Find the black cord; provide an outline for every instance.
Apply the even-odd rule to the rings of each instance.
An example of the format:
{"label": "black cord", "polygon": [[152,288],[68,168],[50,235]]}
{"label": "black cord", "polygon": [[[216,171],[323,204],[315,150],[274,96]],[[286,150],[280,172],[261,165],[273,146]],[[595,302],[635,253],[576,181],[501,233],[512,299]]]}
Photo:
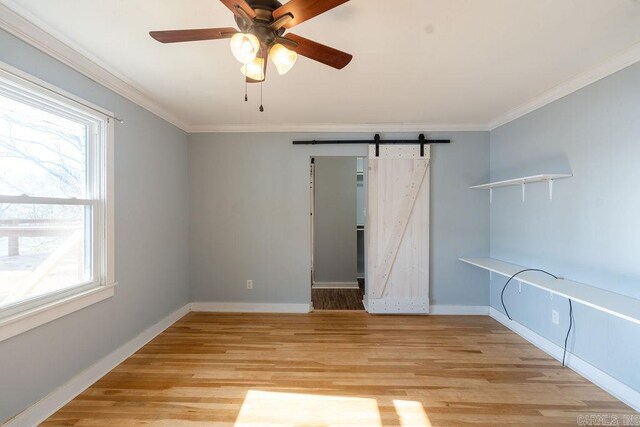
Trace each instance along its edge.
{"label": "black cord", "polygon": [[573,323],[573,315],[572,300],[568,298],[569,304],[569,314],[570,322],[568,330],[565,338],[564,345],[564,349],[562,362],[562,366],[565,367],[565,361],[567,350],[567,345],[570,333],[572,329]]}
{"label": "black cord", "polygon": [[544,273],[556,279],[560,279],[559,278],[551,273],[548,272],[540,269],[524,269],[520,271],[519,271],[511,276],[505,284],[502,290],[501,295],[501,302],[506,315],[510,319],[508,320],[513,320],[509,314],[504,302],[504,293],[507,287],[507,286],[511,281],[513,279],[518,275],[525,272],[530,271],[535,271]]}
{"label": "black cord", "polygon": [[[510,277],[507,281],[503,287],[501,294],[501,302],[504,310],[509,320],[513,320],[510,315],[506,307],[504,300],[504,294],[507,287],[511,280],[520,274],[529,271],[535,271],[543,273],[548,275],[556,279],[561,279],[555,275],[544,270],[538,269],[524,269],[517,272]],[[562,366],[565,367],[565,361],[566,357],[568,340],[573,326],[573,315],[572,300],[568,298],[569,304],[569,314],[570,322],[569,326],[564,342],[564,349],[562,361]]]}
{"label": "black cord", "polygon": [[260,55],[263,60],[263,65],[261,73],[262,80],[260,82],[260,103],[259,110],[261,113],[264,112],[263,99],[263,85],[266,78],[266,73],[267,61],[268,59],[266,53],[263,45],[260,49],[261,55]]}

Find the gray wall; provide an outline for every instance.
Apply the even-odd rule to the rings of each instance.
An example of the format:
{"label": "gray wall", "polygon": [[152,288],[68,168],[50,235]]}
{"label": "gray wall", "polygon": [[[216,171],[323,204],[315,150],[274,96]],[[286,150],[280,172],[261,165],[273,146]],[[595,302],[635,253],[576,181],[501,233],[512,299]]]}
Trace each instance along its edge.
{"label": "gray wall", "polygon": [[[549,201],[546,184],[528,185],[526,202],[521,202],[520,189],[516,187],[495,190],[491,213],[491,257],[527,266],[541,268],[570,279],[631,296],[640,298],[640,216],[640,192],[637,187],[640,177],[640,64],[636,64],[528,115],[491,132],[491,179],[495,180],[538,173],[573,173],[575,177],[555,182],[554,201]],[[640,391],[640,326],[574,303],[575,313],[575,333],[570,341],[570,350],[583,359]],[[557,344],[562,346],[568,320],[568,301],[558,297],[551,299],[547,293],[525,286],[518,295],[517,285],[507,291],[507,306],[514,319]],[[505,279],[494,275],[491,291],[491,306],[502,311],[499,295]],[[559,327],[551,322],[551,309],[560,311],[561,321]]]}
{"label": "gray wall", "polygon": [[[367,156],[367,145],[323,146],[292,146],[293,139],[371,138],[373,134],[248,133],[244,134],[197,134],[189,136],[190,215],[190,285],[192,301],[207,302],[309,303],[310,226],[308,173],[310,156]],[[488,279],[482,271],[469,268],[456,260],[459,256],[470,255],[487,256],[489,245],[489,209],[486,194],[468,189],[469,185],[488,179],[489,169],[489,140],[487,132],[443,132],[428,134],[435,138],[452,138],[453,144],[434,146],[432,150],[431,191],[431,303],[441,305],[488,305]],[[417,134],[384,134],[384,138],[417,138]],[[246,279],[254,279],[254,290],[246,290]]]}
{"label": "gray wall", "polygon": [[116,278],[119,283],[114,297],[0,343],[0,422],[14,416],[147,328],[188,302],[188,248],[186,236],[188,232],[187,134],[4,32],[0,30],[0,60],[114,112],[126,120],[126,124],[116,126],[115,136],[116,214]]}
{"label": "gray wall", "polygon": [[333,157],[317,156],[315,160],[315,175],[314,246],[315,282],[337,282],[356,283],[357,269],[357,230],[356,226],[357,214],[356,176],[357,170],[356,157],[351,156]]}

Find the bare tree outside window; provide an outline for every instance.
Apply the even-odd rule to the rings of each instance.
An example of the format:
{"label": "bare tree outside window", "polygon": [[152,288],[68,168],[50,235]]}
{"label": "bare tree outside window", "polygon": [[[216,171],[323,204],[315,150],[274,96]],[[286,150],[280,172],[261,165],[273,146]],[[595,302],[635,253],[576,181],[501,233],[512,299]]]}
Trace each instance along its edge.
{"label": "bare tree outside window", "polygon": [[[90,249],[87,240],[91,236],[86,231],[90,207],[67,205],[45,204],[0,203],[0,307],[87,281],[91,279],[91,272],[87,262]],[[87,126],[78,122],[11,99],[0,96],[0,195],[69,198],[86,199],[88,186],[87,159]]]}

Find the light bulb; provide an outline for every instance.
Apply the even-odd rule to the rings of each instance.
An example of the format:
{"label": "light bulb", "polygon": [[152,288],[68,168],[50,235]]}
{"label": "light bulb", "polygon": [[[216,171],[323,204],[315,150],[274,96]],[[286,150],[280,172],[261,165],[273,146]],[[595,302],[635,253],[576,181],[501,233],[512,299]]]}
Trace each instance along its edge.
{"label": "light bulb", "polygon": [[248,33],[237,33],[232,36],[230,44],[232,53],[237,60],[244,64],[250,63],[255,59],[260,47],[260,43],[258,39],[255,35]]}
{"label": "light bulb", "polygon": [[264,64],[265,58],[255,58],[253,61],[241,67],[242,74],[251,79],[258,81],[264,81]]}
{"label": "light bulb", "polygon": [[276,67],[277,70],[280,75],[284,75],[285,74],[292,69],[296,62],[297,58],[297,53],[288,49],[281,44],[274,44],[270,51],[269,56]]}

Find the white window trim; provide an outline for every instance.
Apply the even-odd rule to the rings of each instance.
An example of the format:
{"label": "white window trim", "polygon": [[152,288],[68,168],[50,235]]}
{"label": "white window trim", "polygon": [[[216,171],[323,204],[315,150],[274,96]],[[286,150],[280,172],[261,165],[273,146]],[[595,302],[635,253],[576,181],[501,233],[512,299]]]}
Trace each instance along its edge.
{"label": "white window trim", "polygon": [[111,297],[114,295],[115,284],[109,286],[101,285],[80,293],[61,299],[46,304],[40,305],[35,308],[17,313],[13,316],[4,318],[0,323],[0,342],[62,317]]}
{"label": "white window trim", "polygon": [[[99,256],[94,262],[97,280],[91,284],[83,284],[19,304],[0,320],[0,342],[114,296],[116,284],[115,275],[115,236],[114,175],[114,126],[113,113],[19,70],[0,61],[0,78],[20,86],[26,97],[30,93],[40,99],[45,99],[76,109],[80,114],[91,117],[99,122],[102,130],[96,137],[104,136],[102,155],[98,157],[102,163],[104,174],[100,196],[102,207],[95,229],[96,233],[104,232],[103,243]],[[14,196],[3,196],[4,202],[51,203],[60,203],[55,198]],[[86,204],[85,200],[68,199],[64,204]]]}

